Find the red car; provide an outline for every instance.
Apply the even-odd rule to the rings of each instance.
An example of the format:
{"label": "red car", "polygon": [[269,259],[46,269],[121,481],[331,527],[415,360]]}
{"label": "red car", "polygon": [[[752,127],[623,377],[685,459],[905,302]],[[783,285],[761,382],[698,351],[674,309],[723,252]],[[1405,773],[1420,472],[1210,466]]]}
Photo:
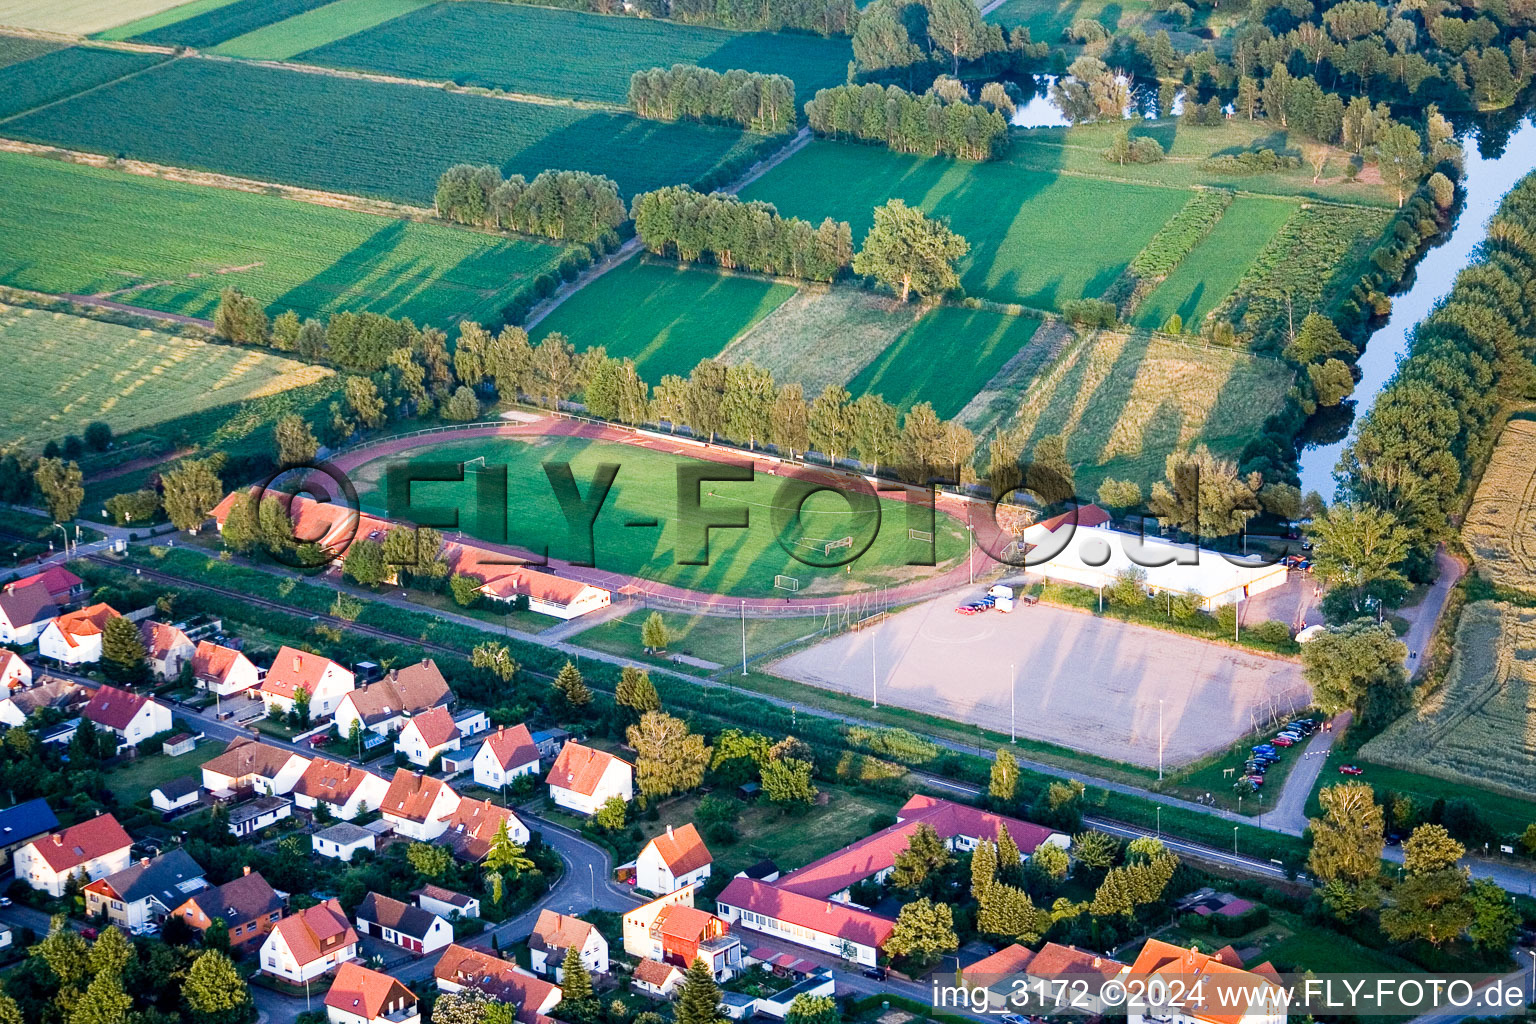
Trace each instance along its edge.
{"label": "red car", "polygon": [[1281,747],[1288,747],[1294,745],[1295,741],[1289,737],[1285,736],[1278,736],[1271,741],[1273,745]]}
{"label": "red car", "polygon": [[1338,773],[1353,776],[1359,776],[1363,774],[1363,769],[1356,765],[1341,765]]}

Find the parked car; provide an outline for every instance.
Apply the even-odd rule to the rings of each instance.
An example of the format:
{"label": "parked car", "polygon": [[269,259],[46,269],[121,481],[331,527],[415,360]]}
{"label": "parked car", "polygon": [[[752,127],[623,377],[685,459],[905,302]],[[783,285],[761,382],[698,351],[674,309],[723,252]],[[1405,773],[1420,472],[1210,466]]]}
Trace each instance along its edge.
{"label": "parked car", "polygon": [[888,973],[886,969],[882,967],[867,968],[863,972],[864,976],[870,979],[883,981],[887,979]]}
{"label": "parked car", "polygon": [[1290,747],[1297,741],[1287,736],[1278,736],[1272,741],[1275,746],[1282,747]]}
{"label": "parked car", "polygon": [[1340,766],[1339,773],[1344,775],[1359,776],[1363,774],[1363,769],[1357,765],[1350,764]]}

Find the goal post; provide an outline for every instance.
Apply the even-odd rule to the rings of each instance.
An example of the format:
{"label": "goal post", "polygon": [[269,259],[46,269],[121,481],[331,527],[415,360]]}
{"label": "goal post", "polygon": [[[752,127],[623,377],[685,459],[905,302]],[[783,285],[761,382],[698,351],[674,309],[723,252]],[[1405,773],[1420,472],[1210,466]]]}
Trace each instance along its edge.
{"label": "goal post", "polygon": [[774,588],[791,591],[798,591],[799,587],[799,582],[798,578],[780,574],[775,576],[774,581]]}
{"label": "goal post", "polygon": [[834,551],[842,549],[851,550],[853,543],[853,538],[851,535],[838,539],[825,542],[823,552],[824,556],[830,556]]}
{"label": "goal post", "polygon": [[909,528],[908,527],[907,534],[909,540],[927,543],[931,543],[934,538],[933,532]]}

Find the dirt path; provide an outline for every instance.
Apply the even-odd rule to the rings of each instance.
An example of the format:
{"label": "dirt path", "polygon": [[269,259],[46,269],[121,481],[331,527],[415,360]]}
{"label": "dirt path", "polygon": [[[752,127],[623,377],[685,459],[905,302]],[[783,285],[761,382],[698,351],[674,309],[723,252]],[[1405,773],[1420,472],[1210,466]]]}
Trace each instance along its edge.
{"label": "dirt path", "polygon": [[84,483],[93,484],[120,477],[139,470],[172,461],[192,453],[192,448],[179,448],[164,453],[146,456],[130,460],[99,473],[88,475]]}
{"label": "dirt path", "polygon": [[213,321],[127,304],[100,297],[65,293],[57,297],[82,305],[117,311],[174,323],[198,326],[210,330],[214,328]]}
{"label": "dirt path", "polygon": [[1410,677],[1415,675],[1422,664],[1419,655],[1428,649],[1451,589],[1468,570],[1464,563],[1447,552],[1443,545],[1436,550],[1437,577],[1418,604],[1399,610],[1399,614],[1410,621],[1410,628],[1401,638],[1408,648],[1407,666]]}

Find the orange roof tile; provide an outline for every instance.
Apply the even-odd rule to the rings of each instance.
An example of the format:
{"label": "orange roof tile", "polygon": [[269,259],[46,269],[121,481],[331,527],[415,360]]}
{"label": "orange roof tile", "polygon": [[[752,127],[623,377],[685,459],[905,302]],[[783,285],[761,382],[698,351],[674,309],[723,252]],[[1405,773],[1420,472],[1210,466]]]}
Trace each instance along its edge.
{"label": "orange roof tile", "polygon": [[661,909],[653,923],[653,929],[663,935],[686,941],[696,941],[708,933],[712,922],[716,920],[715,915],[694,907],[684,905],[674,904]]}
{"label": "orange roof tile", "polygon": [[418,822],[426,823],[438,796],[445,790],[452,792],[452,788],[440,780],[404,769],[397,769],[379,810],[388,814]]}
{"label": "orange roof tile", "polygon": [[548,909],[541,909],[528,941],[531,948],[552,951],[563,951],[572,947],[583,948],[595,926],[573,915],[562,914]]}
{"label": "orange roof tile", "polygon": [[243,661],[249,661],[241,651],[206,640],[202,640],[197,644],[192,661],[193,676],[199,679],[216,683],[224,682],[233,668]]}
{"label": "orange roof tile", "polygon": [[712,857],[694,824],[690,822],[676,828],[668,827],[666,831],[651,840],[648,846],[654,846],[674,876],[684,875],[712,863]]}
{"label": "orange roof tile", "polygon": [[651,985],[659,989],[663,989],[674,975],[681,975],[681,971],[674,965],[648,958],[640,960],[633,972],[633,978],[637,981]]}
{"label": "orange roof tile", "polygon": [[[1156,939],[1148,939],[1130,969],[1130,976],[1138,978],[1183,978],[1188,983],[1211,975],[1223,976],[1225,982],[1221,990],[1227,998],[1211,989],[1211,998],[1200,1004],[1187,1003],[1180,1012],[1192,1018],[1218,1024],[1238,1024],[1250,1010],[1252,1001],[1259,991],[1273,987],[1271,980],[1276,977],[1272,967],[1266,964],[1252,971],[1244,970],[1240,959],[1230,946],[1213,954],[1185,948]],[[1199,987],[1191,985],[1188,990],[1194,994]]]}
{"label": "orange roof tile", "polygon": [[502,726],[485,741],[501,768],[505,770],[539,761],[540,757],[537,747],[532,740],[531,733],[526,724],[519,724],[510,728]]}
{"label": "orange roof tile", "polygon": [[1073,946],[1047,942],[1035,955],[1028,966],[1028,972],[1032,977],[1051,978],[1068,975],[1087,975],[1096,974],[1107,980],[1115,977],[1125,968],[1124,964],[1094,953],[1078,949]]}
{"label": "orange roof tile", "polygon": [[408,727],[413,727],[419,734],[429,750],[445,746],[459,735],[458,729],[452,715],[445,706],[437,706],[411,718]]}
{"label": "orange roof tile", "polygon": [[1023,973],[1035,956],[1034,952],[1021,945],[1013,944],[967,966],[963,970],[967,984],[979,984],[988,986]]}
{"label": "orange roof tile", "polygon": [[356,945],[358,937],[336,899],[332,898],[303,910],[278,922],[274,931],[284,939],[297,964],[302,967],[349,945]]}
{"label": "orange roof tile", "polygon": [[132,846],[132,840],[112,814],[100,814],[90,819],[33,841],[31,845],[56,874],[68,873],[92,860]]}
{"label": "orange roof tile", "polygon": [[301,685],[312,697],[320,681],[329,668],[338,667],[335,662],[320,655],[284,646],[279,651],[261,686],[262,691],[279,696],[292,698]]}
{"label": "orange roof tile", "polygon": [[314,758],[309,764],[293,789],[293,793],[335,805],[345,805],[360,787],[368,778],[378,778],[370,772],[360,767],[323,758]]}
{"label": "orange roof tile", "polygon": [[182,630],[173,625],[151,620],[146,620],[140,623],[139,629],[141,638],[145,645],[148,657],[153,660],[161,660],[178,648],[191,646],[191,641]]}
{"label": "orange roof tile", "polygon": [[406,986],[391,976],[367,968],[349,960],[341,965],[326,996],[325,1005],[348,1014],[354,1014],[369,1020],[380,1018],[388,1005],[408,1006],[416,1004],[417,998]]}
{"label": "orange roof tile", "polygon": [[448,823],[445,835],[459,855],[478,861],[488,853],[491,843],[502,821],[507,821],[509,832],[522,824],[515,812],[483,800],[466,798],[461,800],[451,815],[446,819]]}
{"label": "orange roof tile", "polygon": [[559,994],[559,987],[543,980],[521,972],[515,965],[483,951],[462,946],[455,943],[446,948],[434,967],[434,977],[439,980],[479,990],[494,998],[518,1006],[517,1019],[524,1024],[532,1024],[537,1020],[539,1008],[552,994]]}
{"label": "orange roof tile", "polygon": [[562,748],[546,780],[551,785],[589,796],[594,793],[610,763],[623,760],[609,753],[574,742],[567,742]]}
{"label": "orange roof tile", "polygon": [[54,621],[66,642],[72,647],[78,646],[77,638],[102,634],[106,621],[121,617],[120,613],[105,603],[98,604],[58,616]]}

